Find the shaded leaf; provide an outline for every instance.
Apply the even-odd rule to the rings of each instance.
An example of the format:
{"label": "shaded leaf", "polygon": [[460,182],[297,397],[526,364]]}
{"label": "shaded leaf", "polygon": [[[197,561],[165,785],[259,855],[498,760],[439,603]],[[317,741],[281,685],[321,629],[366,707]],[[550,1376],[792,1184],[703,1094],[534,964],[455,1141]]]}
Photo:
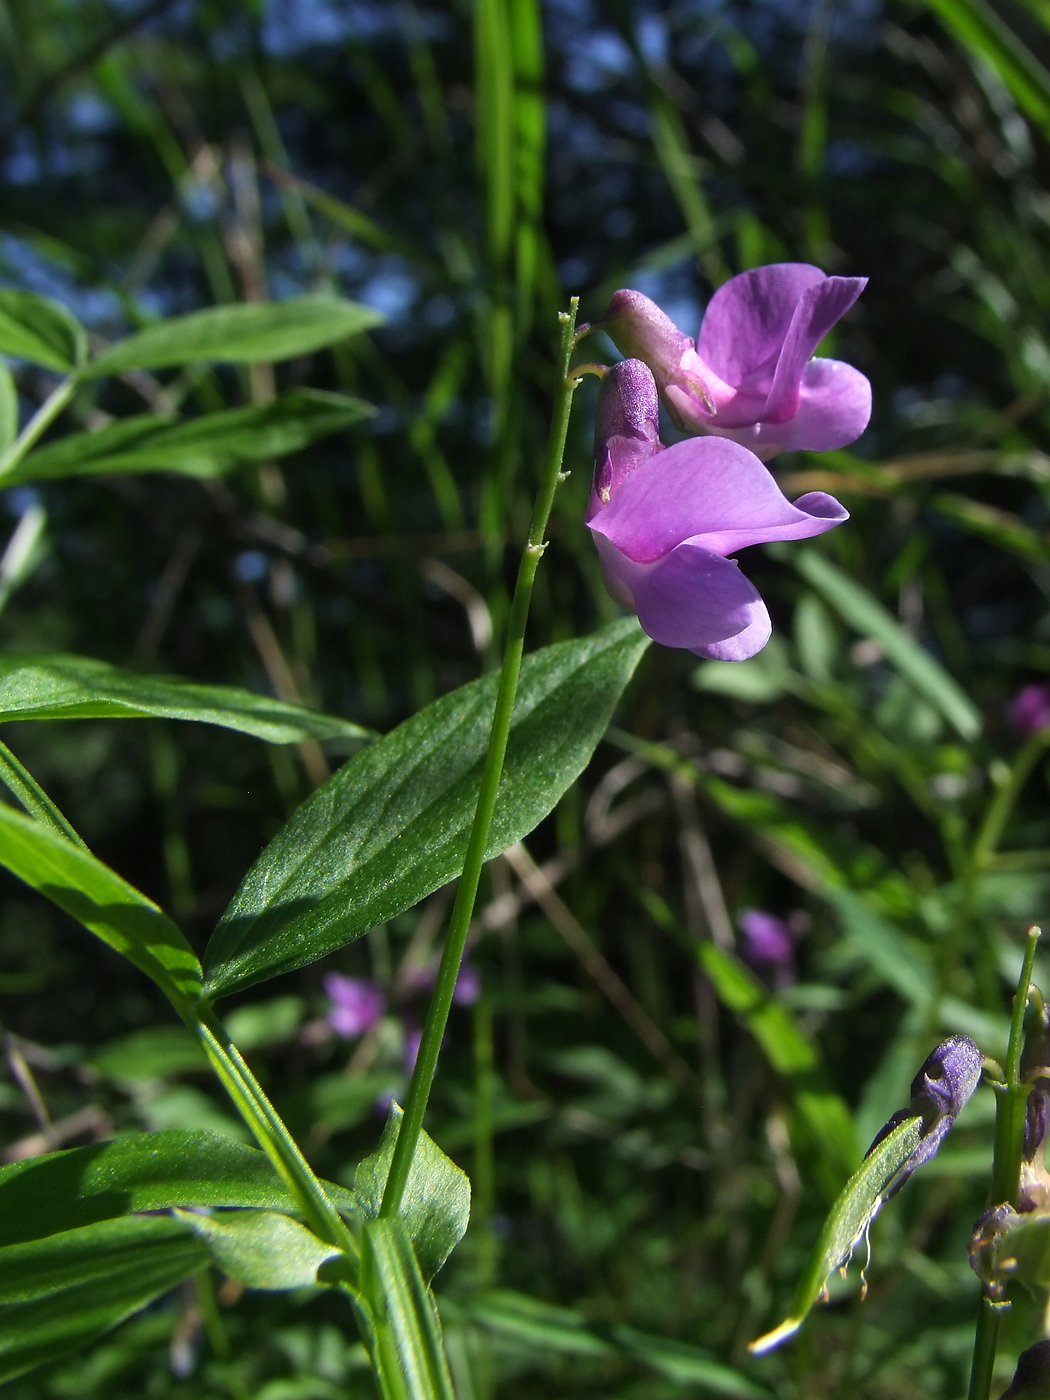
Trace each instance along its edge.
{"label": "shaded leaf", "polygon": [[714,987],[720,1001],[743,1018],[775,1069],[786,1076],[803,1073],[816,1067],[817,1058],[813,1048],[800,1031],[789,1010],[775,1000],[759,978],[731,952],[717,947],[708,941],[695,944],[697,958]]}
{"label": "shaded leaf", "polygon": [[364,401],[348,396],[314,390],[302,390],[277,398],[273,403],[212,413],[184,421],[173,421],[153,415],[136,415],[95,431],[69,434],[27,455],[4,479],[9,484],[82,475],[168,471],[201,478],[215,477],[243,463],[278,457],[301,450],[315,440],[368,416],[374,411]]}
{"label": "shaded leaf", "polygon": [[[449,1159],[425,1132],[420,1133],[398,1215],[411,1240],[424,1280],[430,1281],[465,1234],[469,1219],[471,1193],[469,1180],[464,1172]],[[402,1108],[393,1102],[378,1149],[358,1165],[354,1179],[354,1190],[365,1216],[374,1220],[378,1216],[402,1117]]]}
{"label": "shaded leaf", "polygon": [[122,669],[92,658],[60,654],[22,657],[13,654],[0,659],[0,719],[172,718],[214,724],[274,743],[290,743],[307,739],[370,738],[370,732],[351,722],[234,687],[204,685],[177,677],[149,675]]}
{"label": "shaded leaf", "polygon": [[177,1007],[195,1001],[201,990],[201,966],[183,934],[157,906],[86,850],[74,844],[41,823],[0,804],[0,864],[58,905],[150,977]]}
{"label": "shaded leaf", "polygon": [[498,1289],[471,1296],[465,1306],[466,1315],[481,1326],[543,1356],[554,1354],[592,1358],[623,1356],[680,1384],[700,1386],[714,1394],[743,1397],[747,1400],[764,1400],[768,1393],[734,1369],[722,1363],[700,1348],[619,1325],[606,1327],[590,1325],[582,1313],[509,1290]]}
{"label": "shaded leaf", "polygon": [[181,1222],[168,1217],[136,1215],[112,1219],[0,1248],[0,1304],[22,1303],[146,1264],[158,1253],[157,1246],[177,1246],[171,1253],[187,1262],[190,1271],[205,1261],[205,1255]]}
{"label": "shaded leaf", "polygon": [[83,362],[88,347],[85,330],[66,308],[51,300],[29,292],[0,289],[0,354],[27,360],[59,372],[70,372]]}
{"label": "shaded leaf", "polygon": [[919,644],[883,606],[863,587],[814,549],[795,550],[789,556],[797,569],[850,626],[862,634],[877,641],[894,667],[965,739],[974,739],[981,731],[980,714],[966,694],[934,657]]}
{"label": "shaded leaf", "polygon": [[[295,1201],[263,1152],[214,1133],[171,1130],[127,1135],[114,1141],[53,1153],[0,1167],[0,1245],[9,1245],[70,1230],[133,1212],[195,1206],[242,1207],[292,1212],[298,1209]],[[344,1188],[328,1183],[325,1191],[343,1213],[356,1213],[356,1199]]]}
{"label": "shaded leaf", "polygon": [[268,1290],[284,1290],[318,1284],[318,1270],[326,1260],[339,1258],[339,1251],[324,1243],[305,1227],[284,1215],[266,1211],[236,1211],[210,1216],[175,1210],[176,1218],[201,1240],[215,1264],[227,1275],[249,1288]]}
{"label": "shaded leaf", "polygon": [[0,1251],[0,1274],[11,1277],[11,1295],[47,1287],[52,1290],[26,1301],[0,1307],[0,1383],[89,1343],[196,1272],[208,1259],[201,1244],[173,1220],[138,1218],[95,1225],[31,1245],[19,1245]]}
{"label": "shaded leaf", "polygon": [[246,303],[214,307],[160,322],[114,343],[88,366],[86,377],[95,378],[131,370],[170,367],[200,361],[235,363],[256,363],[280,361],[304,355],[339,342],[382,323],[383,316],[370,308],[334,297],[315,295],[274,302]]}
{"label": "shaded leaf", "polygon": [[[498,678],[495,673],[442,697],[345,765],[300,808],[251,868],[212,937],[206,954],[210,990],[220,995],[314,961],[410,906],[460,873],[480,783]],[[583,769],[604,732],[613,709],[649,642],[634,618],[617,621],[590,637],[545,648],[525,658],[487,859],[526,835],[551,809]]]}

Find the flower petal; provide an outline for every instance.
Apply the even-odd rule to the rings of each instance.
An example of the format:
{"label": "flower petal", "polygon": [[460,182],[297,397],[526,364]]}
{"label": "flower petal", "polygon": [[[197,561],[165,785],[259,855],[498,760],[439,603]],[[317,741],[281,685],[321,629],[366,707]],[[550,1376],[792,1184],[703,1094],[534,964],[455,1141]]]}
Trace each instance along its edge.
{"label": "flower petal", "polygon": [[751,629],[756,620],[765,619],[765,640],[768,636],[768,616],[759,594],[735,564],[691,541],[683,542],[655,565],[639,565],[611,548],[607,541],[601,540],[603,565],[632,596],[640,623],[647,633],[663,645],[690,649],[724,645]]}
{"label": "flower petal", "polygon": [[705,659],[728,661],[740,661],[749,659],[763,649],[771,636],[772,627],[770,617],[760,597],[752,611],[752,619],[749,625],[735,636],[714,644],[690,648],[695,654]]}
{"label": "flower petal", "polygon": [[805,291],[798,303],[780,353],[765,409],[761,416],[763,422],[780,423],[793,418],[799,407],[803,372],[820,342],[856,301],[866,284],[867,278],[828,277]]}
{"label": "flower petal", "polygon": [[749,386],[757,392],[767,392],[771,384],[777,360],[801,298],[808,289],[828,279],[820,269],[807,264],[783,263],[758,268],[733,277],[715,292],[705,312],[696,347],[701,359],[726,383],[738,387],[768,364],[768,383]]}
{"label": "flower petal", "polygon": [[610,541],[619,551],[637,563],[655,563],[686,539],[719,556],[749,545],[779,539],[801,539],[822,533],[849,517],[847,512],[832,497],[813,492],[796,505],[789,503],[766,468],[754,454],[738,444],[719,436],[687,440],[664,450],[628,478],[606,506],[589,523],[592,531]]}
{"label": "flower petal", "polygon": [[825,451],[846,446],[855,441],[867,427],[871,411],[871,386],[865,375],[845,362],[815,358],[804,369],[799,410],[791,420],[782,424],[758,423],[740,428],[717,426],[710,418],[702,426],[703,430],[747,447],[764,461],[785,450]]}

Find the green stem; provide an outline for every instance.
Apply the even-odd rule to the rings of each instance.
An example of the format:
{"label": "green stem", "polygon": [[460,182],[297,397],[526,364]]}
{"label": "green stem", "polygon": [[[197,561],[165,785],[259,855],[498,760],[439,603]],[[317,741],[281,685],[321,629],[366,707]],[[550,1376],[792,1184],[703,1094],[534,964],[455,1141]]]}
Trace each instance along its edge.
{"label": "green stem", "polygon": [[239,1053],[209,1011],[198,1011],[194,1028],[214,1070],[261,1147],[298,1201],[303,1215],[312,1230],[322,1239],[356,1258],[357,1247],[349,1228],[333,1205],[286,1127]]}
{"label": "green stem", "polygon": [[1050,741],[1050,726],[1033,734],[1018,751],[1008,777],[992,799],[974,843],[972,861],[975,872],[984,867],[997,848],[1004,828],[1015,803],[1034,766]]}
{"label": "green stem", "polygon": [[969,1389],[968,1400],[989,1400],[993,1379],[1000,1325],[1000,1308],[982,1295],[979,1302],[979,1309]]}
{"label": "green stem", "polygon": [[27,454],[71,399],[79,382],[79,375],[71,375],[60,383],[46,399],[14,442],[0,458],[0,478],[10,473]]}
{"label": "green stem", "polygon": [[536,572],[545,548],[544,538],[562,466],[572,398],[579,381],[569,373],[578,301],[573,297],[568,313],[560,313],[559,386],[556,396],[549,440],[528,538],[521,560],[509,615],[507,640],[480,790],[452,916],[380,1210],[381,1219],[397,1215],[423,1123],[479,885],[504,762],[523,653],[526,626]]}
{"label": "green stem", "polygon": [[[1028,1003],[1035,955],[1041,931],[1035,926],[1029,929],[1024,958],[1012,1010],[1007,1056],[1005,1068],[1006,1086],[1000,1093],[997,1104],[992,1187],[992,1204],[1015,1203],[1019,1190],[1026,1103],[1028,1088],[1021,1078],[1025,1014]],[[983,1294],[979,1306],[968,1400],[990,1400],[1000,1322],[1000,1309]]]}

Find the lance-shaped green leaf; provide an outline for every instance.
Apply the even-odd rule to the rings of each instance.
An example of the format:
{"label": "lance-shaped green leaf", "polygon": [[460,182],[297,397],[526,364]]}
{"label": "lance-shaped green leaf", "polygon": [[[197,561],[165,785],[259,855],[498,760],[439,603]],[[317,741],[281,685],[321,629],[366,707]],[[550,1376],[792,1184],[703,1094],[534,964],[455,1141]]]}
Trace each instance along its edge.
{"label": "lance-shaped green leaf", "polygon": [[[345,765],[300,808],[249,871],[208,945],[207,968],[211,992],[220,995],[314,961],[407,908],[460,873],[480,783],[497,685],[495,673],[441,698]],[[648,641],[634,618],[617,621],[589,637],[548,647],[528,656],[523,663],[500,794],[486,855],[489,859],[526,835],[550,810],[587,764]]]}
{"label": "lance-shaped green leaf", "polygon": [[340,1252],[319,1239],[304,1226],[282,1214],[256,1210],[224,1212],[220,1215],[206,1216],[176,1209],[175,1218],[196,1234],[217,1266],[230,1277],[249,1288],[278,1291],[319,1284],[318,1271],[328,1260],[338,1260]]}
{"label": "lance-shaped green leaf", "polygon": [[848,1262],[857,1243],[865,1236],[891,1187],[904,1165],[919,1147],[923,1134],[923,1119],[917,1116],[908,1119],[895,1128],[865,1159],[858,1171],[849,1180],[833,1206],[795,1293],[791,1315],[774,1329],[749,1345],[752,1354],[760,1355],[772,1350],[797,1332],[808,1314],[823,1293],[830,1274]]}
{"label": "lance-shaped green leaf", "polygon": [[28,292],[0,289],[0,354],[27,360],[59,372],[71,372],[84,361],[87,349],[87,338],[84,329],[70,312],[54,301]]}
{"label": "lance-shaped green leaf", "polygon": [[58,905],[150,977],[177,1007],[194,1003],[201,991],[201,969],[195,954],[177,926],[151,901],[85,849],[70,842],[51,828],[0,804],[0,864]]}
{"label": "lance-shaped green leaf", "polygon": [[215,307],[159,322],[112,345],[90,364],[85,373],[88,379],[122,373],[129,370],[171,367],[199,361],[234,363],[276,362],[304,355],[347,339],[382,323],[383,317],[371,308],[331,296],[309,295],[278,302],[248,303]]}
{"label": "lance-shaped green leaf", "polygon": [[[399,1210],[399,1217],[408,1232],[424,1279],[430,1281],[466,1232],[470,1209],[470,1184],[466,1174],[449,1159],[426,1133],[421,1132]],[[402,1108],[393,1102],[378,1149],[358,1165],[354,1179],[354,1190],[365,1216],[373,1220],[378,1216],[402,1117]]]}
{"label": "lance-shaped green leaf", "polygon": [[590,1324],[583,1313],[509,1290],[499,1289],[471,1295],[460,1305],[441,1299],[441,1311],[449,1322],[461,1312],[486,1330],[506,1338],[517,1348],[549,1359],[551,1354],[592,1358],[626,1357],[679,1384],[699,1388],[704,1393],[737,1397],[741,1400],[770,1400],[767,1392],[740,1373],[699,1348],[672,1339],[646,1333],[621,1325]]}
{"label": "lance-shaped green leaf", "polygon": [[95,1225],[27,1245],[16,1245],[0,1251],[0,1288],[5,1298],[20,1297],[28,1300],[0,1305],[0,1383],[87,1344],[203,1267],[208,1257],[201,1242],[176,1220],[139,1217]]}
{"label": "lance-shaped green leaf", "polygon": [[25,1302],[110,1276],[114,1273],[149,1265],[159,1246],[177,1245],[174,1254],[184,1260],[190,1271],[205,1261],[205,1251],[181,1221],[167,1217],[130,1216],[104,1221],[0,1249],[0,1304]]}
{"label": "lance-shaped green leaf", "polygon": [[981,732],[980,713],[957,683],[931,654],[922,647],[870,593],[820,553],[811,549],[791,551],[790,558],[799,572],[854,629],[878,642],[893,666],[957,731],[964,739],[971,740]]}
{"label": "lance-shaped green leaf", "polygon": [[875,1138],[863,1162],[836,1200],[796,1293],[792,1315],[775,1330],[751,1344],[750,1350],[757,1355],[772,1349],[794,1333],[825,1288],[832,1269],[846,1265],[858,1241],[865,1237],[882,1203],[902,1187],[917,1168],[932,1158],[981,1080],[982,1056],[976,1044],[965,1036],[951,1036],[930,1052],[911,1084],[909,1105],[893,1114]]}
{"label": "lance-shaped green leaf", "polygon": [[369,738],[372,733],[349,721],[321,714],[239,688],[201,684],[176,677],[149,675],[118,668],[100,660],[73,655],[7,656],[0,658],[0,719],[171,718],[213,724],[274,743],[291,743],[306,739]]}
{"label": "lance-shaped green leaf", "polygon": [[200,478],[213,478],[243,463],[279,457],[301,450],[314,441],[369,416],[374,410],[362,400],[349,396],[313,390],[301,390],[278,397],[273,403],[211,413],[184,421],[173,421],[153,415],[136,415],[95,431],[69,434],[29,454],[4,478],[9,485],[46,479],[113,473],[167,471]]}
{"label": "lance-shaped green leaf", "polygon": [[[263,1152],[218,1134],[198,1131],[170,1130],[129,1135],[113,1141],[39,1156],[0,1168],[0,1247],[39,1238],[140,1211],[188,1207],[242,1207],[295,1213],[299,1206]],[[343,1187],[326,1182],[325,1191],[342,1213],[360,1215],[354,1195]]]}
{"label": "lance-shaped green leaf", "polygon": [[407,1400],[456,1400],[442,1344],[441,1329],[434,1300],[423,1279],[407,1231],[397,1218],[368,1221],[363,1229],[362,1286],[371,1309],[376,1342],[374,1354],[381,1369],[395,1380],[394,1394],[403,1394]]}

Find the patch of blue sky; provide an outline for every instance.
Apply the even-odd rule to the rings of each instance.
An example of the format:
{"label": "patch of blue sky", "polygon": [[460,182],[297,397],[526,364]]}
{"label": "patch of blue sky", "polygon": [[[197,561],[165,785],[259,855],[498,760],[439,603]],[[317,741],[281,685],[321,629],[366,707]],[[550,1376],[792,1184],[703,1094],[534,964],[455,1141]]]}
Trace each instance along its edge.
{"label": "patch of blue sky", "polygon": [[594,92],[603,90],[629,74],[635,68],[635,60],[627,44],[620,35],[611,30],[599,29],[568,40],[565,49],[565,72],[567,85],[578,92]]}
{"label": "patch of blue sky", "polygon": [[353,292],[355,299],[382,313],[392,326],[404,321],[415,305],[419,290],[417,281],[407,270],[407,266],[399,260],[384,260],[379,269]]}
{"label": "patch of blue sky", "polygon": [[113,130],[119,123],[119,118],[113,107],[91,90],[80,90],[72,95],[66,105],[66,119],[73,130],[82,133],[91,135],[104,133]]}
{"label": "patch of blue sky", "polygon": [[352,38],[369,39],[397,30],[397,16],[394,6],[381,0],[377,3],[367,3],[363,0],[299,0],[267,0],[262,26],[262,44],[267,52],[276,55],[291,55],[312,47],[337,45]]}

